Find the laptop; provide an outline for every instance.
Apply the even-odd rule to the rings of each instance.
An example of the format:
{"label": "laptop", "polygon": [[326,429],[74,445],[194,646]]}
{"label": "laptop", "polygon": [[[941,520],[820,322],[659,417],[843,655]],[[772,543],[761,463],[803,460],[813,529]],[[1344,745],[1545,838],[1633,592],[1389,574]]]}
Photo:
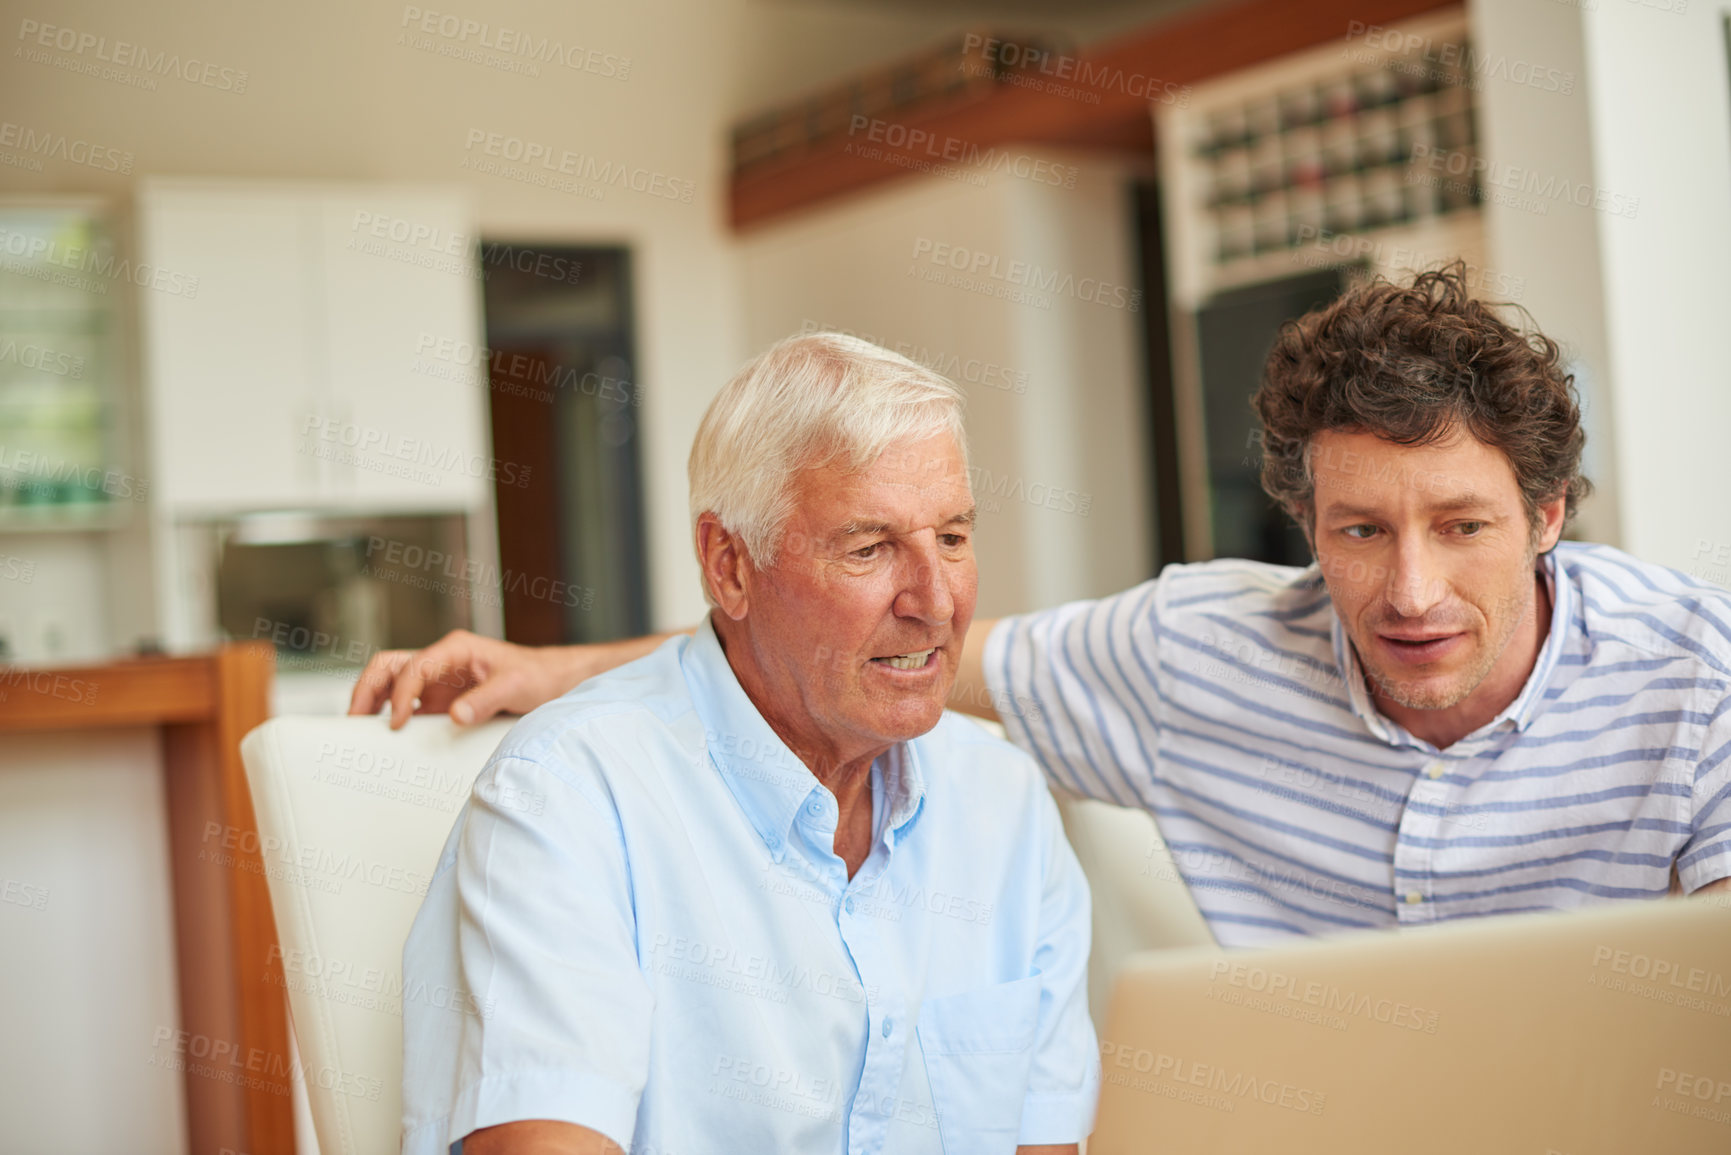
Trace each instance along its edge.
{"label": "laptop", "polygon": [[1465,920],[1431,928],[1357,933],[1256,952],[1191,949],[1137,955],[1120,972],[1100,1036],[1103,1082],[1097,1126],[1088,1155],[1158,1152],[1179,1155],[1370,1155],[1440,1153],[1451,1155],[1724,1155],[1731,1150],[1731,903],[1718,896],[1611,905],[1584,911]]}

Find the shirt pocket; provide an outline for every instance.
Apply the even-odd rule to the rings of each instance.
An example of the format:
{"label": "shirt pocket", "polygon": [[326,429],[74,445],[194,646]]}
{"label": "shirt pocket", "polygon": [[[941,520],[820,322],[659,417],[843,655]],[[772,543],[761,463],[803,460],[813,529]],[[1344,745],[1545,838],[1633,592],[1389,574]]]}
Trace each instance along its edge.
{"label": "shirt pocket", "polygon": [[924,1001],[919,1014],[917,1031],[945,1155],[985,1155],[1015,1151],[1037,1033],[1041,980],[1036,976]]}

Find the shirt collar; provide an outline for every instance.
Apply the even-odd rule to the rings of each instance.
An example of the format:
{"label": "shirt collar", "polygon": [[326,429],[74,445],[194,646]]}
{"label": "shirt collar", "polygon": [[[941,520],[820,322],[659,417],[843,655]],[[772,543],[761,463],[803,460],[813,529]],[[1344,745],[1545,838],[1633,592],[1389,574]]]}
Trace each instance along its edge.
{"label": "shirt collar", "polygon": [[[819,781],[773,730],[744,691],[725,656],[710,619],[705,618],[682,656],[682,669],[705,732],[705,742],[713,763],[775,860],[780,863],[786,852],[791,828],[803,805],[815,792],[827,796]],[[916,740],[892,746],[873,768],[874,799],[880,786],[889,802],[882,835],[891,844],[920,811],[925,791]]]}
{"label": "shirt collar", "polygon": [[885,797],[891,800],[881,835],[892,848],[922,808],[925,794],[925,782],[920,759],[920,739],[892,746],[877,762]]}
{"label": "shirt collar", "polygon": [[[1575,596],[1571,582],[1560,578],[1554,549],[1540,557],[1538,571],[1546,584],[1551,603],[1550,628],[1532,672],[1517,697],[1492,720],[1461,741],[1466,742],[1488,734],[1506,722],[1512,722],[1517,731],[1524,731],[1538,714],[1545,700],[1545,693],[1566,644],[1565,634],[1574,618]],[[1355,651],[1337,613],[1331,611],[1331,626],[1336,664],[1344,675],[1353,711],[1376,737],[1390,745],[1426,745],[1380,713],[1365,685],[1365,679]]]}

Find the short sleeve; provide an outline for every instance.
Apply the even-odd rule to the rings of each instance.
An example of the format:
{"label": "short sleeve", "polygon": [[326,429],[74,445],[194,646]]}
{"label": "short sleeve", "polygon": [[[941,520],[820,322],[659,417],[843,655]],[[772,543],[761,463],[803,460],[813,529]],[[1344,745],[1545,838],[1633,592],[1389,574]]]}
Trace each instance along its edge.
{"label": "short sleeve", "polygon": [[412,982],[417,949],[434,975],[444,966],[427,951],[454,950],[456,978],[480,1012],[465,1017],[459,1035],[445,1144],[479,1128],[526,1119],[553,1119],[589,1127],[630,1150],[638,1106],[646,1082],[653,997],[639,965],[627,859],[615,812],[598,775],[563,768],[557,773],[533,761],[502,756],[481,773],[469,805],[451,864],[456,938],[446,946],[415,943],[405,955],[405,979]]}
{"label": "short sleeve", "polygon": [[1099,1047],[1089,1015],[1086,983],[1091,940],[1091,901],[1085,877],[1063,831],[1054,802],[1041,790],[1044,872],[1039,938],[1033,963],[1042,983],[1036,1041],[1018,1142],[1025,1145],[1074,1143],[1086,1137],[1092,1130],[1100,1083]]}
{"label": "short sleeve", "polygon": [[1708,727],[1702,755],[1695,768],[1692,792],[1693,808],[1692,832],[1677,860],[1678,875],[1685,892],[1693,892],[1720,879],[1731,877],[1731,696],[1720,702]]}
{"label": "short sleeve", "polygon": [[1155,654],[1156,614],[1159,578],[1114,596],[1001,620],[988,637],[984,660],[988,691],[1010,739],[1033,755],[1054,787],[1082,796],[1125,806],[1143,806],[1153,778],[1158,741],[1159,678]]}

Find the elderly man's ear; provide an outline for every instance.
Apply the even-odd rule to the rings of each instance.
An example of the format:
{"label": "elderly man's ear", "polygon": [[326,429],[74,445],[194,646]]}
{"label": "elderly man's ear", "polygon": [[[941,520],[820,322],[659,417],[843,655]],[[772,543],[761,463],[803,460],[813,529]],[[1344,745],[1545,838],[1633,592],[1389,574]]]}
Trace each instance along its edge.
{"label": "elderly man's ear", "polygon": [[749,607],[748,577],[750,570],[750,560],[739,538],[725,529],[713,513],[700,514],[696,527],[696,548],[700,564],[709,589],[718,609],[731,620],[738,621],[745,616]]}

